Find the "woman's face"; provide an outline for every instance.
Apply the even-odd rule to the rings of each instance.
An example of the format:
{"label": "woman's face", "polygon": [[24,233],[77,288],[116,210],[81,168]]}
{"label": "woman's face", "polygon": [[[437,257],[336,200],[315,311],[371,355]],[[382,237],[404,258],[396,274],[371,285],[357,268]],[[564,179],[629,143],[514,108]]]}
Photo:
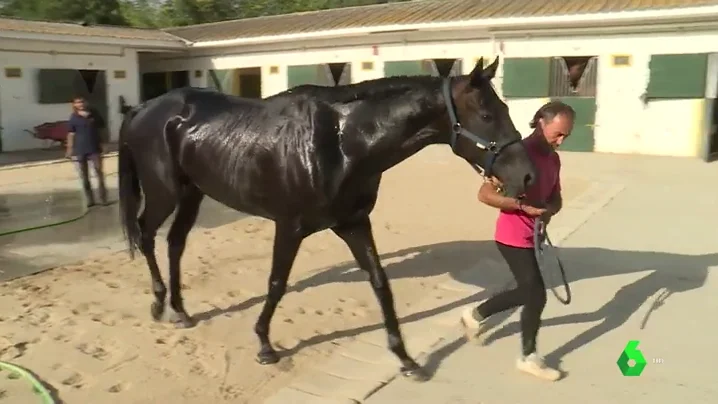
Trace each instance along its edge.
{"label": "woman's face", "polygon": [[571,133],[574,125],[574,120],[569,115],[563,114],[557,114],[552,120],[547,122],[542,118],[540,121],[542,132],[548,143],[556,150]]}

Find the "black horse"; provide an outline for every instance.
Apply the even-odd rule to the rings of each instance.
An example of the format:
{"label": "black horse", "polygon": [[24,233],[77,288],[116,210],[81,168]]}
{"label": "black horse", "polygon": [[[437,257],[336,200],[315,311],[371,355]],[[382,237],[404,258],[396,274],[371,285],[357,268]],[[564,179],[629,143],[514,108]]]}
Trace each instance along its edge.
{"label": "black horse", "polygon": [[[275,221],[273,256],[266,300],[255,327],[261,346],[257,361],[262,364],[276,363],[280,358],[267,337],[272,316],[286,289],[288,277],[302,240],[315,232],[331,228],[349,247],[360,268],[367,273],[383,312],[390,350],[401,360],[403,374],[421,379],[426,378],[419,366],[406,352],[395,310],[390,286],[376,250],[369,215],[375,205],[382,173],[432,143],[450,143],[454,152],[475,167],[486,170],[503,181],[509,194],[519,195],[535,180],[535,171],[506,108],[490,84],[498,66],[498,58],[484,70],[482,59],[468,76],[442,79],[428,76],[384,78],[346,86],[332,87],[302,86],[263,100],[244,99],[204,89],[183,88],[164,94],[128,111],[120,129],[119,168],[120,211],[131,257],[136,247],[147,258],[155,299],[150,310],[155,321],[163,317],[167,291],[160,274],[154,251],[156,231],[176,209],[177,213],[168,234],[170,304],[178,327],[192,327],[194,322],[184,309],[180,288],[180,259],[204,194],[239,211]],[[144,209],[137,214],[144,193]]]}

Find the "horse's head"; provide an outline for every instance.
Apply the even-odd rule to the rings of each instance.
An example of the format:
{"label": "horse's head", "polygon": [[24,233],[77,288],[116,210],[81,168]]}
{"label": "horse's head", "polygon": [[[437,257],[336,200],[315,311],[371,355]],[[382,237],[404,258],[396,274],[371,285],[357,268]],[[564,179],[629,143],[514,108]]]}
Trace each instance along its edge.
{"label": "horse's head", "polygon": [[510,117],[507,105],[498,97],[491,83],[497,71],[499,61],[498,57],[489,67],[483,68],[483,57],[479,60],[470,75],[444,82],[443,93],[451,123],[449,143],[455,154],[465,159],[478,170],[484,171],[487,176],[495,176],[501,181],[508,195],[515,197],[523,194],[535,180],[537,176],[536,170],[521,141],[521,136],[515,127]]}

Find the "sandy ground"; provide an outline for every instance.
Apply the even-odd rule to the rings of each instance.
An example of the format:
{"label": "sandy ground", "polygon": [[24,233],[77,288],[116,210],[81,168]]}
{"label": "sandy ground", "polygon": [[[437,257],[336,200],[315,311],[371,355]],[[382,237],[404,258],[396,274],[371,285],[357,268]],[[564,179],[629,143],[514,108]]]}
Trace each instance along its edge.
{"label": "sandy ground", "polygon": [[[183,263],[183,284],[186,309],[201,320],[196,328],[180,331],[165,323],[153,323],[148,312],[152,297],[144,259],[130,260],[126,252],[108,254],[0,285],[0,358],[29,368],[57,390],[57,395],[66,403],[198,403],[259,403],[305,368],[330,355],[334,348],[371,326],[381,325],[381,314],[371,288],[357,269],[345,245],[331,232],[318,233],[304,241],[290,278],[291,290],[282,301],[272,323],[271,336],[277,349],[288,351],[278,365],[262,366],[253,361],[259,344],[252,330],[264,299],[273,237],[272,222],[250,217],[215,229],[191,232]],[[376,241],[392,283],[397,309],[400,315],[438,285],[486,254],[498,255],[490,240],[496,212],[477,203],[475,196],[480,180],[470,168],[453,157],[446,148],[432,146],[386,173],[377,207],[372,215]],[[29,390],[0,372],[0,403],[29,403]],[[72,167],[31,168],[32,173],[0,174],[17,182],[55,174]],[[579,195],[588,185],[585,180],[564,177],[566,199]],[[166,268],[166,244],[158,239],[158,255],[162,269]],[[116,171],[114,160],[106,166],[109,172]]]}

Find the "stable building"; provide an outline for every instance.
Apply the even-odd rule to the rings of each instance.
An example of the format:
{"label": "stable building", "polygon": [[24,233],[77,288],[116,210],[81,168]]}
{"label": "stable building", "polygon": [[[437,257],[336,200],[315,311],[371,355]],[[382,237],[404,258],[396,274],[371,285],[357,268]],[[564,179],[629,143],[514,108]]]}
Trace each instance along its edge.
{"label": "stable building", "polygon": [[11,151],[45,147],[46,142],[36,139],[28,132],[41,123],[68,119],[70,112],[70,99],[75,96],[85,96],[106,117],[111,134],[116,138],[122,118],[119,112],[119,96],[131,103],[137,103],[140,99],[140,79],[138,55],[144,52],[160,53],[165,52],[186,52],[187,42],[163,31],[109,27],[86,27],[81,25],[18,20],[0,18],[0,151]]}
{"label": "stable building", "polygon": [[[656,0],[638,3],[565,0],[548,3],[505,0],[489,3],[466,0],[422,0],[230,21],[153,31],[97,27],[75,27],[86,30],[126,30],[125,35],[155,35],[144,45],[133,43],[119,46],[124,51],[123,64],[107,63],[108,91],[113,91],[107,103],[116,103],[112,96],[123,94],[128,102],[147,99],[186,85],[215,88],[223,92],[248,97],[266,97],[300,84],[338,85],[395,75],[429,74],[447,76],[468,73],[481,56],[489,63],[498,55],[502,62],[494,86],[509,105],[515,124],[524,135],[529,134],[528,122],[537,108],[550,99],[561,99],[575,107],[578,118],[573,136],[564,145],[565,150],[589,152],[630,153],[708,158],[718,154],[718,109],[715,101],[718,88],[718,0]],[[0,77],[0,115],[4,129],[4,144],[21,145],[25,142],[8,140],[19,136],[14,110],[23,104],[3,90],[10,77]],[[114,129],[121,118],[112,106],[107,110]],[[0,56],[4,66],[14,67],[1,45]],[[124,66],[125,79],[114,79],[117,66]],[[0,21],[0,44],[4,44],[5,31]],[[42,59],[52,67],[53,57]],[[44,120],[63,119],[57,115]]]}

